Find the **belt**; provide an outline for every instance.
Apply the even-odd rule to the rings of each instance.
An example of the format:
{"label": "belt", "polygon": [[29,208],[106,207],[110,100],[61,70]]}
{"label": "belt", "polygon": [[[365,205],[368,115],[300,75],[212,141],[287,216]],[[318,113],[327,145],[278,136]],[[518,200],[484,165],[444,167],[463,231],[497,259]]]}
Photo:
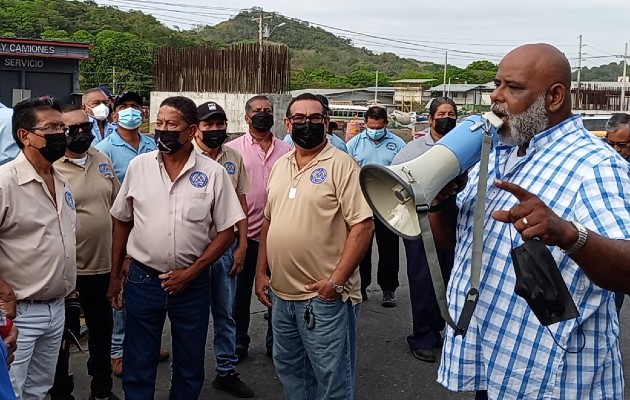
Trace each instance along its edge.
{"label": "belt", "polygon": [[148,265],[141,263],[138,261],[132,258],[132,262],[141,269],[145,272],[151,276],[156,277],[164,273],[148,266]]}
{"label": "belt", "polygon": [[60,299],[61,298],[54,298],[50,299],[43,300],[31,299],[21,299],[17,301],[19,302],[23,302],[31,304],[48,304],[56,301]]}

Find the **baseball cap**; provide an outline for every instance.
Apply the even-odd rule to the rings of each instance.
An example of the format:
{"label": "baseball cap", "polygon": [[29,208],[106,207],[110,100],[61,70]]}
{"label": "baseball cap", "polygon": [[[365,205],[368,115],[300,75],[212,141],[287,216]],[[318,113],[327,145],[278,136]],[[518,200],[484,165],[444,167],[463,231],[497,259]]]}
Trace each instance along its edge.
{"label": "baseball cap", "polygon": [[224,117],[227,122],[227,117],[225,111],[218,103],[211,101],[199,105],[197,109],[198,119],[202,121],[207,119],[214,115],[220,115]]}
{"label": "baseball cap", "polygon": [[142,104],[142,98],[138,93],[134,92],[126,92],[128,93],[121,94],[117,96],[115,101],[114,104],[114,110],[120,105],[126,103],[124,102],[132,101],[136,103],[141,106]]}
{"label": "baseball cap", "polygon": [[110,89],[106,86],[99,86],[98,88],[108,97],[112,97],[112,93]]}
{"label": "baseball cap", "polygon": [[315,95],[323,105],[326,111],[329,112],[330,112],[329,102],[327,98],[327,97],[324,96],[320,94],[316,94],[318,95]]}

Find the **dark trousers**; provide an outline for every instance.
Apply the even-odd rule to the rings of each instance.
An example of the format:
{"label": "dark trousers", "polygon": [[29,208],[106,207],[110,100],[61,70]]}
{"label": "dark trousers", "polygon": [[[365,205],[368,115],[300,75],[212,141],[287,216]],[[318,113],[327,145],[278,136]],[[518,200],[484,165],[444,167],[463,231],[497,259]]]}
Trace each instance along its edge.
{"label": "dark trousers", "polygon": [[[377,282],[382,291],[395,291],[399,285],[398,277],[399,267],[399,236],[394,233],[390,230],[379,220],[375,217],[374,221],[375,225],[375,234],[378,251],[378,259]],[[363,294],[367,288],[371,283],[372,262],[371,258],[372,250],[372,239],[370,245],[363,259],[360,264],[361,288]]]}
{"label": "dark trousers", "polygon": [[[441,316],[435,294],[422,239],[419,240],[403,240],[406,252],[407,262],[407,268],[413,325],[413,332],[407,338],[408,344],[412,350],[421,349],[431,349],[438,346],[440,339],[440,331],[445,327],[445,322]],[[447,283],[454,263],[454,251],[438,251],[438,258],[445,283]]]}
{"label": "dark trousers", "polygon": [[[88,374],[92,377],[91,386],[91,393],[94,397],[105,398],[109,396],[112,390],[112,375],[110,353],[111,348],[112,320],[111,305],[107,298],[107,291],[109,283],[110,273],[104,274],[77,276],[76,288],[79,295],[79,302],[84,314],[88,332],[89,357],[87,363]],[[52,400],[73,400],[72,392],[74,388],[73,380],[69,375],[69,347],[62,343],[56,369],[54,385],[49,392]],[[79,312],[78,307],[66,307],[66,327],[71,329],[77,338],[79,338]]]}
{"label": "dark trousers", "polygon": [[[237,278],[237,284],[233,315],[236,325],[236,348],[248,350],[251,341],[248,331],[250,322],[250,311],[252,295],[252,291],[254,283],[259,246],[259,242],[252,239],[248,239],[246,254],[243,269]],[[268,324],[265,344],[268,351],[272,348],[273,341],[273,337],[271,325],[271,309],[269,309]]]}
{"label": "dark trousers", "polygon": [[204,365],[205,349],[209,321],[210,289],[210,274],[201,273],[189,283],[181,293],[170,295],[163,290],[159,273],[132,261],[124,291],[126,333],[123,344],[123,361],[124,365],[122,382],[125,398],[136,400],[154,400],[156,378],[163,325],[167,314],[171,323],[172,339],[172,371],[171,386],[169,400],[198,400],[205,377]]}

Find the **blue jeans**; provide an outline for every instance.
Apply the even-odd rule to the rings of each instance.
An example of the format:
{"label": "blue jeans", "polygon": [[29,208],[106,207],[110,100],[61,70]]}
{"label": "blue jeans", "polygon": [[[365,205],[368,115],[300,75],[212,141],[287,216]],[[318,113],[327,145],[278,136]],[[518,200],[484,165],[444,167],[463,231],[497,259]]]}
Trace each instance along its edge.
{"label": "blue jeans", "polygon": [[[305,301],[286,301],[271,293],[273,305],[272,322],[274,340],[273,345],[273,357],[276,371],[283,385],[286,399],[312,400],[354,399],[356,360],[356,322],[359,306],[353,306],[349,300],[344,303],[340,300],[329,302],[316,297]],[[313,328],[306,328],[304,316],[308,304],[312,305],[312,317],[315,321]]]}
{"label": "blue jeans", "polygon": [[168,295],[161,287],[162,281],[157,274],[143,268],[134,260],[130,267],[124,294],[126,314],[126,329],[123,358],[124,366],[122,381],[125,398],[137,400],[149,400],[154,398],[155,385],[162,331],[167,313],[171,324],[172,338],[172,375],[169,399],[191,400],[199,397],[204,380],[204,362],[206,339],[209,321],[209,274],[204,272],[190,282],[183,292],[175,295]]}
{"label": "blue jeans", "polygon": [[216,370],[218,374],[223,375],[234,370],[237,361],[236,352],[236,325],[232,313],[235,298],[236,286],[236,276],[228,276],[233,264],[233,251],[236,245],[234,244],[209,268],[210,282],[210,309],[212,313],[214,333],[213,345],[216,358]]}
{"label": "blue jeans", "polygon": [[125,310],[124,308],[121,310],[112,309],[113,315],[113,326],[111,344],[111,359],[121,358],[123,355],[123,343],[125,335]]}

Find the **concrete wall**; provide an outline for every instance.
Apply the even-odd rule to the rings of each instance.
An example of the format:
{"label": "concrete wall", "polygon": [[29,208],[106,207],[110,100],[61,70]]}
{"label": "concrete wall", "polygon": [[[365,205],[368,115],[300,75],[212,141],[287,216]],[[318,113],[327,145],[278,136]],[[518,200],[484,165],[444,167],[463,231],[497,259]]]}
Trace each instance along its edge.
{"label": "concrete wall", "polygon": [[[214,101],[221,105],[226,112],[228,120],[228,133],[233,134],[241,134],[246,132],[248,128],[244,118],[245,112],[245,102],[256,94],[226,93],[194,92],[161,92],[153,91],[150,96],[150,134],[154,129],[160,103],[165,99],[172,96],[184,96],[190,98],[198,105],[208,101]],[[275,123],[272,129],[273,133],[278,137],[283,138],[286,133],[283,122],[287,107],[291,99],[291,94],[272,94],[267,96],[273,101],[274,111],[274,119]]]}

